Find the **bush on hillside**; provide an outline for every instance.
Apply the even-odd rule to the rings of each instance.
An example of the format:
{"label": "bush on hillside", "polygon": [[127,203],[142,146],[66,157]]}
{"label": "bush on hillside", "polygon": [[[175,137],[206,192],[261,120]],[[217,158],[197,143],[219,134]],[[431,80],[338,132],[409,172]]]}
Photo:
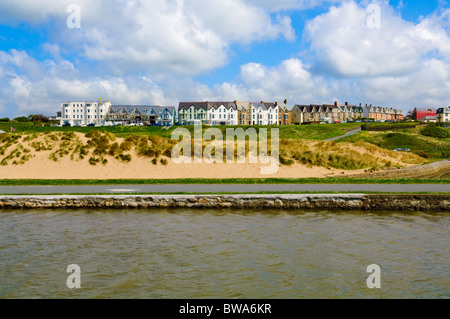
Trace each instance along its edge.
{"label": "bush on hillside", "polygon": [[428,125],[424,128],[420,132],[422,135],[436,138],[446,138],[450,137],[450,135],[449,131],[441,127],[440,127],[433,123]]}
{"label": "bush on hillside", "polygon": [[14,118],[14,121],[17,122],[29,122],[31,121],[27,118],[29,117],[25,117],[24,116],[20,117]]}

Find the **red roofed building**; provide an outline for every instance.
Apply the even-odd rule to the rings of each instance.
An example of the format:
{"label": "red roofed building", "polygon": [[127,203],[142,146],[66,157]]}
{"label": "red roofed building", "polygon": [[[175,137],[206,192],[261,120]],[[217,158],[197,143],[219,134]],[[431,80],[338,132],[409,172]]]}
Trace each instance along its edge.
{"label": "red roofed building", "polygon": [[412,113],[412,119],[415,120],[419,120],[425,117],[430,116],[436,116],[436,110],[428,109],[418,109],[416,107]]}

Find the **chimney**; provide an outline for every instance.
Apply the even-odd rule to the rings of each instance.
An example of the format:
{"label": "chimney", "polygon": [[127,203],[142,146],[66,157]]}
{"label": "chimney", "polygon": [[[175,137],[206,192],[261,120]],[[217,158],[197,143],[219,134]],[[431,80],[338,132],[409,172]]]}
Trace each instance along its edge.
{"label": "chimney", "polygon": [[334,103],[334,106],[338,107],[336,106],[338,106],[338,102],[336,100]]}
{"label": "chimney", "polygon": [[285,99],[284,102],[284,104],[287,104],[287,99]]}
{"label": "chimney", "polygon": [[348,106],[348,102],[345,102],[345,106]]}
{"label": "chimney", "polygon": [[359,106],[362,106],[362,103],[359,103]]}
{"label": "chimney", "polygon": [[234,103],[237,104],[237,100],[235,100]]}

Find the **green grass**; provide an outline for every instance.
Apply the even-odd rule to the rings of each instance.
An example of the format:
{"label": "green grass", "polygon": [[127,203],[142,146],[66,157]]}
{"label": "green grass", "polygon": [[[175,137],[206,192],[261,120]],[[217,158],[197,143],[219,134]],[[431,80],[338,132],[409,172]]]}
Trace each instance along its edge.
{"label": "green grass", "polygon": [[204,179],[116,179],[94,180],[87,180],[77,179],[73,180],[65,179],[46,180],[36,179],[0,179],[0,186],[49,186],[72,185],[152,185],[175,184],[450,184],[450,178],[442,179],[408,179],[404,178],[394,179],[380,179],[358,178],[301,178],[297,179],[293,178],[275,178],[257,179],[253,178],[237,179],[220,179],[206,178]]}
{"label": "green grass", "polygon": [[[9,133],[12,126],[16,129],[16,133],[32,133],[55,132],[74,132],[87,133],[93,130],[97,130],[112,133],[118,137],[124,137],[137,134],[150,136],[155,135],[163,137],[170,138],[173,131],[179,127],[187,128],[193,136],[194,126],[174,126],[165,131],[161,127],[151,126],[142,127],[140,126],[125,126],[103,127],[49,127],[37,126],[32,123],[8,122],[6,123],[0,122],[0,129]],[[279,128],[280,136],[281,139],[304,139],[323,140],[344,135],[347,131],[360,126],[362,123],[342,123],[338,124],[304,125],[275,126],[247,126],[243,125],[237,126],[209,126],[203,125],[203,131],[209,128],[219,128],[225,137],[226,128],[243,128],[245,131],[247,128],[254,127],[258,131],[259,128],[267,128],[270,135],[270,128]]]}
{"label": "green grass", "polygon": [[347,142],[354,143],[360,141],[371,143],[385,149],[393,150],[397,148],[409,148],[414,153],[428,159],[434,160],[441,159],[445,159],[450,157],[450,144],[447,139],[438,139],[421,135],[419,134],[408,132],[402,130],[395,132],[372,132],[364,131],[354,135],[343,138],[337,141],[337,143]]}

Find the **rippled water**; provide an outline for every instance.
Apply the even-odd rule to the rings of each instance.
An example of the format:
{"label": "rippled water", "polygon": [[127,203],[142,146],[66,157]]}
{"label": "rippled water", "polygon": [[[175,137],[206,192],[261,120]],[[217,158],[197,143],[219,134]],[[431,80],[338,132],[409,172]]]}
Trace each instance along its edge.
{"label": "rippled water", "polygon": [[[448,252],[450,215],[443,213],[417,214],[350,212],[261,211],[161,210],[133,210],[125,211],[64,210],[50,211],[0,211],[0,298],[290,298],[450,298]],[[70,264],[78,264],[81,268],[81,289],[68,289],[66,268]],[[381,268],[381,289],[368,289],[366,267],[371,264],[378,264]]]}

